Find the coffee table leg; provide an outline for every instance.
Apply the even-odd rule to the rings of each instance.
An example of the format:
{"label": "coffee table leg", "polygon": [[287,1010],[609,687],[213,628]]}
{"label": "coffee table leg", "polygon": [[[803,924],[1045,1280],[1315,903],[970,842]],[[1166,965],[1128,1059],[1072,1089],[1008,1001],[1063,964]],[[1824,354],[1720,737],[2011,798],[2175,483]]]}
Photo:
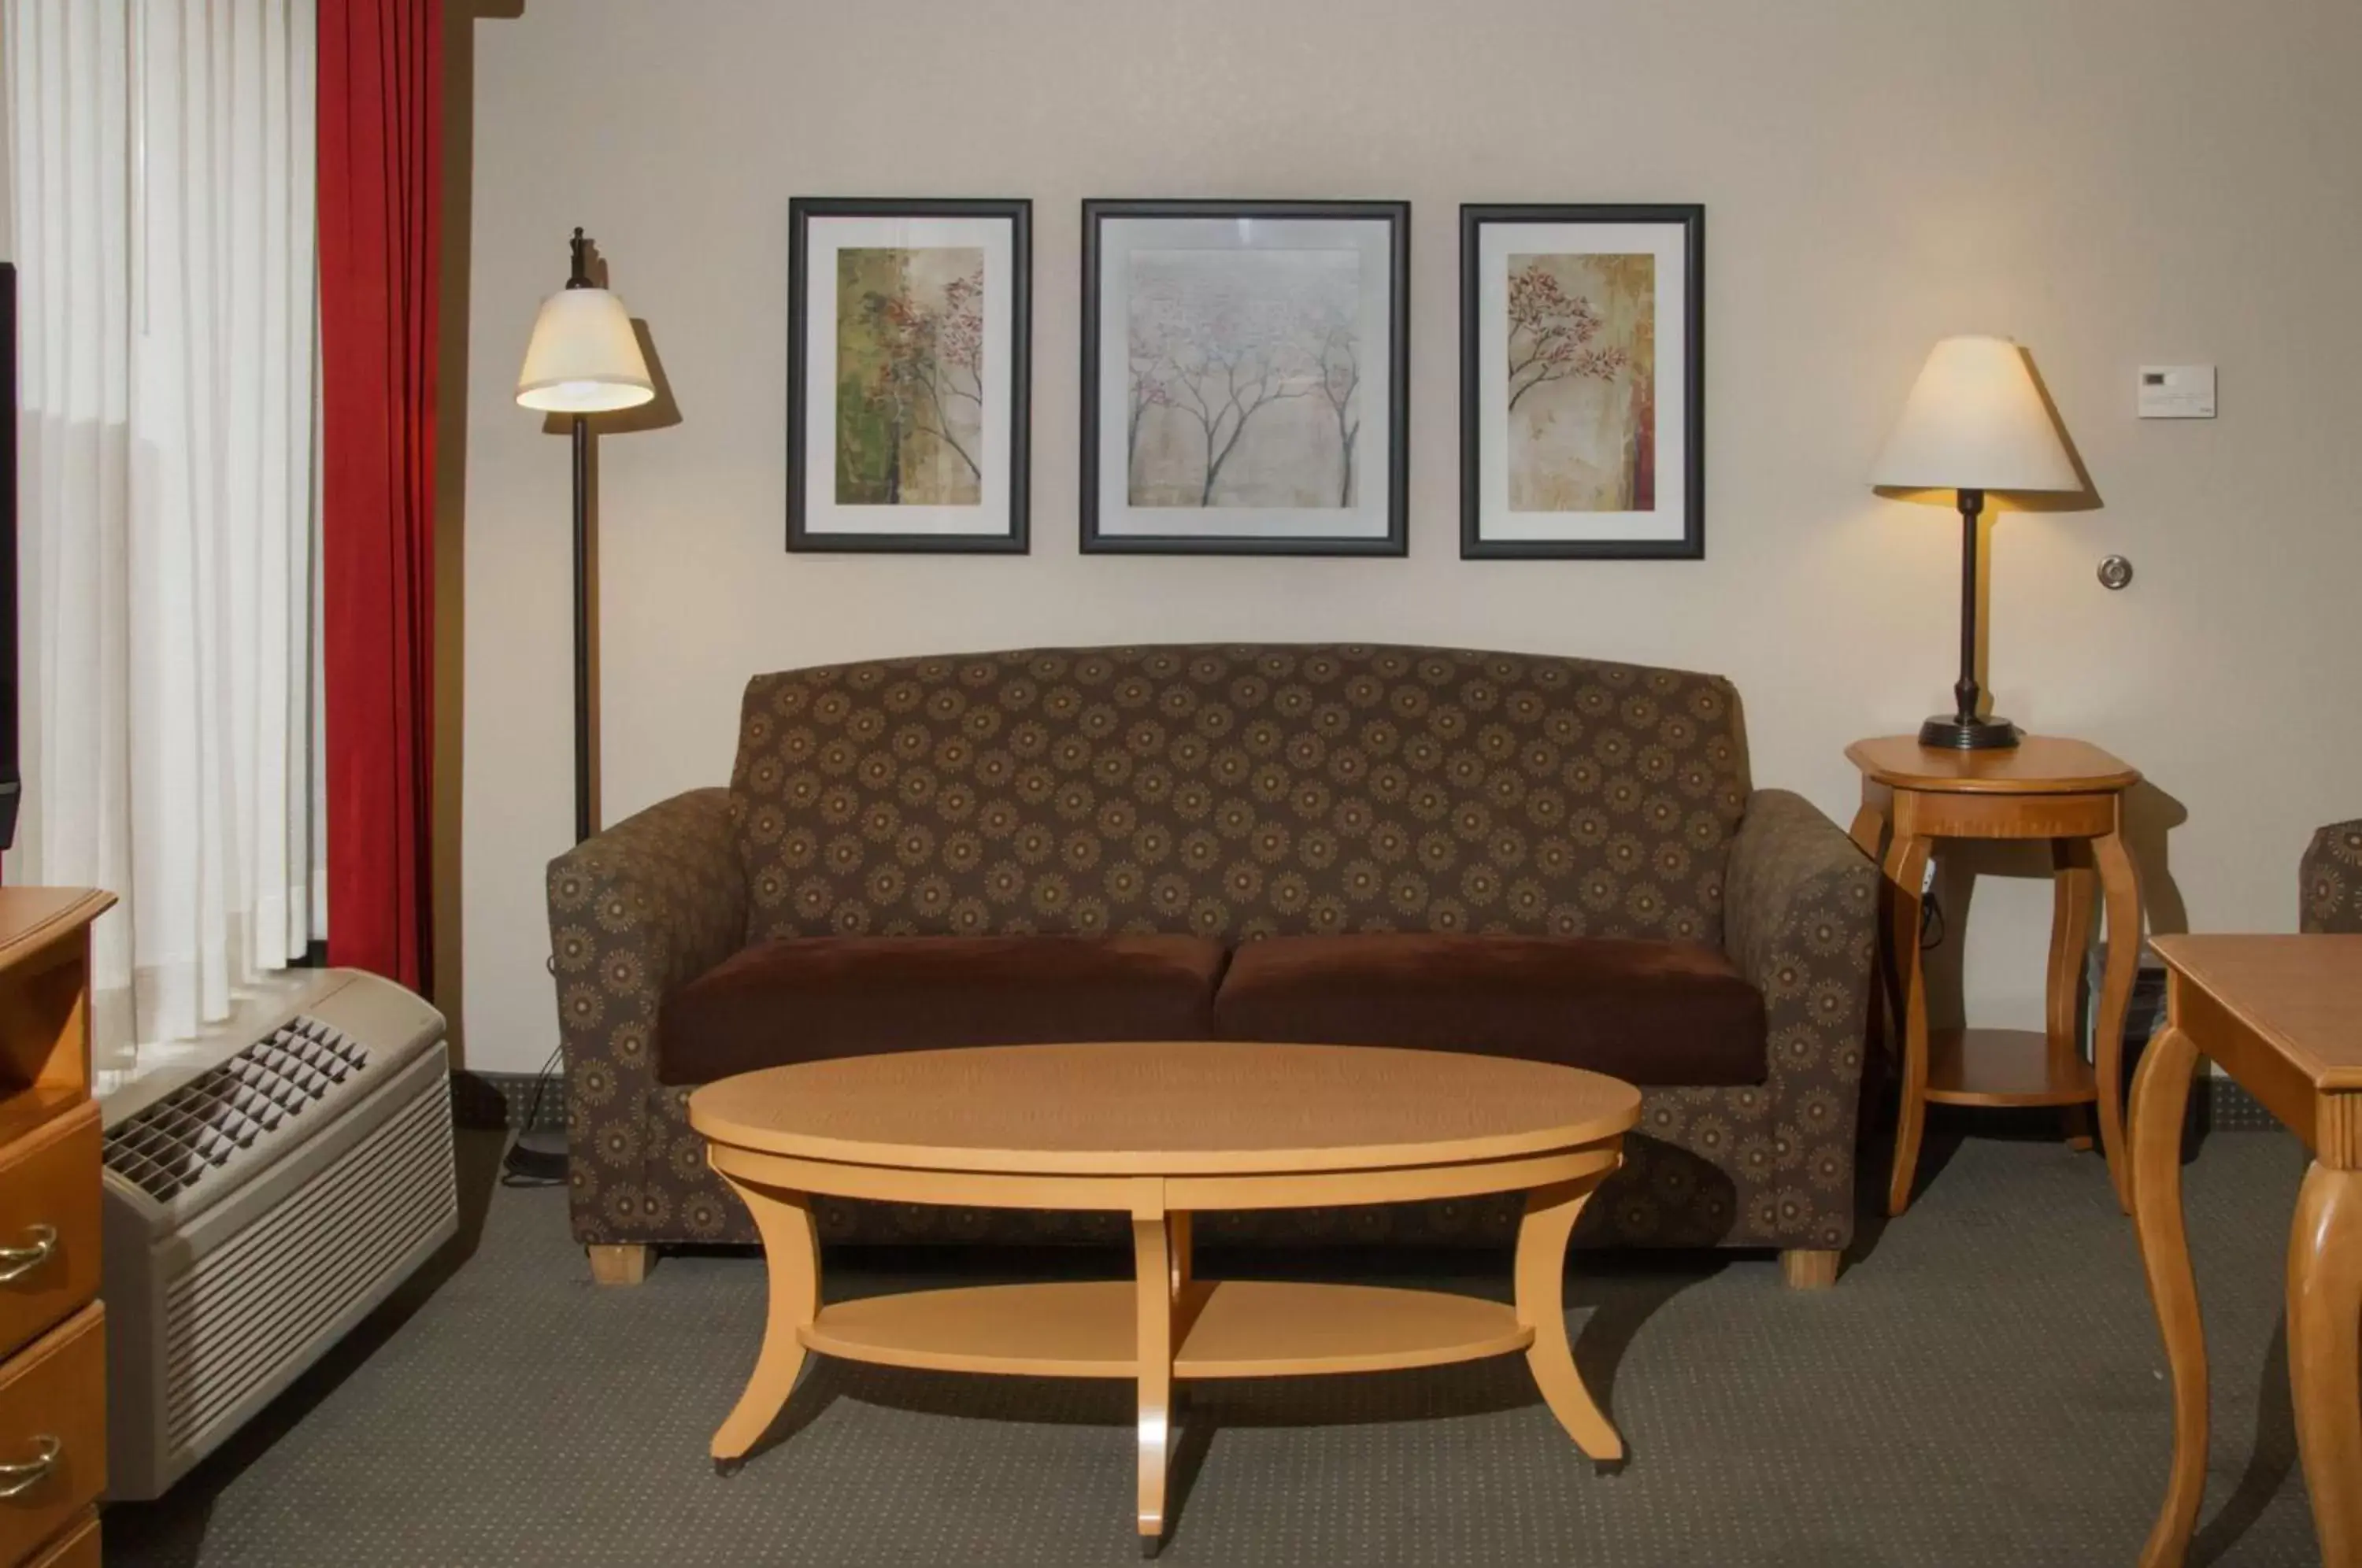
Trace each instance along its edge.
{"label": "coffee table leg", "polygon": [[1589,1393],[1573,1362],[1566,1335],[1562,1295],[1563,1273],[1570,1233],[1598,1182],[1595,1177],[1529,1191],[1519,1231],[1515,1265],[1517,1311],[1521,1324],[1532,1330],[1535,1338],[1526,1353],[1529,1366],[1549,1408],[1578,1447],[1603,1469],[1622,1463],[1626,1451],[1620,1436]]}
{"label": "coffee table leg", "polygon": [[786,1405],[808,1353],[799,1331],[814,1320],[820,1297],[820,1263],[817,1236],[807,1195],[751,1186],[724,1176],[751,1210],[764,1246],[768,1273],[769,1298],[766,1332],[756,1363],[738,1402],[712,1438],[710,1450],[717,1470],[724,1474],[735,1469]]}
{"label": "coffee table leg", "polygon": [[1132,1220],[1136,1267],[1138,1413],[1138,1530],[1143,1557],[1156,1555],[1166,1527],[1166,1482],[1171,1452],[1175,1300],[1181,1280],[1170,1219],[1161,1209],[1161,1192],[1155,1213],[1142,1213],[1136,1206]]}

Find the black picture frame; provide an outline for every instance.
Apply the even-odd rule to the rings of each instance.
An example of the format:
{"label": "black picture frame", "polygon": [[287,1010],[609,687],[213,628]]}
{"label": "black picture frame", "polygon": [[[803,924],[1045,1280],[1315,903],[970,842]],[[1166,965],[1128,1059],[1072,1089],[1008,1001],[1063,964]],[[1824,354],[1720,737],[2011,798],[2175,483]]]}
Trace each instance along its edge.
{"label": "black picture frame", "polygon": [[[1080,502],[1080,550],[1087,554],[1347,557],[1405,557],[1408,549],[1410,203],[1386,200],[1137,199],[1094,198],[1083,201]],[[1385,533],[1360,538],[1109,535],[1100,529],[1100,361],[1103,226],[1111,220],[1202,219],[1209,218],[1383,223],[1387,226],[1389,364],[1377,382],[1387,395],[1389,447],[1383,462],[1388,488]]]}
{"label": "black picture frame", "polygon": [[[1474,559],[1588,558],[1699,560],[1705,558],[1705,209],[1702,204],[1470,204],[1461,209],[1461,378],[1462,558]],[[1683,232],[1684,389],[1681,413],[1683,420],[1683,533],[1679,538],[1613,540],[1486,538],[1483,533],[1485,481],[1483,470],[1480,295],[1482,232],[1492,224],[1645,225],[1678,226]]]}
{"label": "black picture frame", "polygon": [[[797,196],[789,204],[787,549],[791,552],[830,553],[1029,554],[1032,255],[1031,237],[1032,201],[1028,198],[926,198]],[[1010,224],[1010,416],[1007,533],[990,535],[816,531],[808,526],[808,501],[813,478],[807,464],[806,370],[811,336],[808,315],[811,221],[829,217],[999,218]]]}

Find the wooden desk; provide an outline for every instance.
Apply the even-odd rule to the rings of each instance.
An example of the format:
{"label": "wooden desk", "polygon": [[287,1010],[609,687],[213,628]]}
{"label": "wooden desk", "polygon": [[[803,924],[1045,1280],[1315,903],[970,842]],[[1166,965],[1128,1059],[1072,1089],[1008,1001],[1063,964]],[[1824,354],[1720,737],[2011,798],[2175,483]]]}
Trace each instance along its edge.
{"label": "wooden desk", "polygon": [[2165,1500],[2140,1560],[2145,1568],[2175,1568],[2183,1562],[2202,1496],[2208,1441],[2208,1370],[2181,1203],[2180,1152],[2185,1108],[2199,1058],[2213,1059],[2309,1145],[2314,1157],[2299,1195],[2287,1263],[2287,1341],[2295,1422],[2323,1562],[2331,1568],[2362,1568],[2362,935],[2160,936],[2153,944],[2169,967],[2169,1025],[2148,1047],[2136,1076],[2130,1115],[2136,1232],[2169,1360],[2175,1407],[2174,1453]]}
{"label": "wooden desk", "polygon": [[[1859,847],[1882,863],[1886,882],[1885,970],[1901,1034],[1901,1095],[1887,1211],[1900,1215],[1910,1201],[1928,1102],[1988,1107],[2058,1106],[2067,1110],[2070,1139],[2089,1147],[2084,1108],[2097,1102],[2102,1147],[2122,1206],[2131,1209],[2127,1172],[2122,1154],[2122,1040],[2141,941],[2138,878],[2122,836],[2123,796],[2141,777],[2117,757],[2081,741],[2032,735],[2007,750],[1963,751],[1922,747],[1913,735],[1855,742],[1846,754],[1862,772],[1862,804],[1850,831]],[[1994,1029],[1929,1031],[1919,943],[1924,877],[1937,839],[2048,840],[2054,868],[2054,913],[2047,982],[2047,1028],[2042,1032]],[[2095,1022],[2096,1073],[2081,1060],[2078,1026],[2078,988],[2099,905],[2104,902],[2110,940]]]}

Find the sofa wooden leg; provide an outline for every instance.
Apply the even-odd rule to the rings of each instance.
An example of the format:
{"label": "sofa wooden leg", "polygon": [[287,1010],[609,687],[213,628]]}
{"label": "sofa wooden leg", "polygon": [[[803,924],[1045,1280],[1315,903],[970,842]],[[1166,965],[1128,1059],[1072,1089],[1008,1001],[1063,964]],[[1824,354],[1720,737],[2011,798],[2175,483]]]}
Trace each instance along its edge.
{"label": "sofa wooden leg", "polygon": [[1783,1279],[1789,1287],[1796,1289],[1826,1289],[1836,1285],[1839,1272],[1840,1253],[1834,1250],[1788,1249],[1780,1253]]}
{"label": "sofa wooden leg", "polygon": [[643,1282],[652,1261],[654,1249],[648,1244],[590,1244],[586,1248],[594,1282],[603,1286],[635,1286]]}

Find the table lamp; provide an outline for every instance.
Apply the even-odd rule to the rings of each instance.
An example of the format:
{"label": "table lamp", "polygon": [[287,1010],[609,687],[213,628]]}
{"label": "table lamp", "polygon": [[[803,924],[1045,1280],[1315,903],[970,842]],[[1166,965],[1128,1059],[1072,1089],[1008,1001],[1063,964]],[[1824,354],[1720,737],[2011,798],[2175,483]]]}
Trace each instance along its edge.
{"label": "table lamp", "polygon": [[2004,337],[1964,336],[1941,339],[1932,350],[1870,476],[1874,487],[1955,490],[1962,528],[1961,630],[1955,713],[1928,718],[1918,734],[1924,746],[1969,750],[2008,748],[2018,745],[2019,732],[2007,720],[1978,715],[1981,690],[1975,678],[1980,517],[1987,491],[2078,491],[2084,487],[2017,343]]}
{"label": "table lamp", "polygon": [[656,391],[628,312],[618,295],[592,284],[588,271],[589,242],[578,226],[571,239],[571,273],[564,289],[546,298],[539,310],[517,386],[516,402],[528,409],[572,414],[572,436],[576,832],[579,844],[591,835],[589,548],[588,491],[590,435],[586,415],[632,408],[653,401]]}

